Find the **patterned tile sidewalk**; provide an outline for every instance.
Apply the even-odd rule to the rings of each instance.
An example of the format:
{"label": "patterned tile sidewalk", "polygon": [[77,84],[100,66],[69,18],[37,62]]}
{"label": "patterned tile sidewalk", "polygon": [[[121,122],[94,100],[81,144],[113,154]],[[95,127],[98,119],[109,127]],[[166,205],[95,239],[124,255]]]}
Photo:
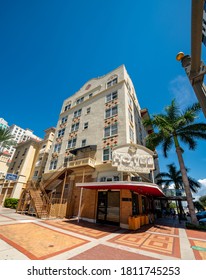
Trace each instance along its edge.
{"label": "patterned tile sidewalk", "polygon": [[41,259],[60,260],[162,260],[206,260],[206,232],[190,230],[185,230],[183,225],[179,225],[178,221],[158,220],[158,224],[143,227],[137,231],[124,230],[117,227],[99,225],[81,221],[80,222],[68,220],[47,220],[43,221],[35,218],[18,214],[10,209],[0,208],[0,260],[19,259],[26,259],[37,260]]}

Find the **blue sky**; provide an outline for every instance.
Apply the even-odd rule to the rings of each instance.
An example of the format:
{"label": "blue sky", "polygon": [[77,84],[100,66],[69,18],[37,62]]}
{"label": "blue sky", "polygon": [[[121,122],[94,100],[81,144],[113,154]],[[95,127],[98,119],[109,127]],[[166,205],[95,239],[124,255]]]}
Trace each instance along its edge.
{"label": "blue sky", "polygon": [[[37,0],[33,1],[21,0],[0,1],[0,32],[1,36],[0,53],[0,71],[1,117],[8,121],[9,125],[16,124],[24,128],[31,128],[37,136],[43,137],[45,129],[56,125],[63,101],[81,88],[83,84],[92,78],[101,76],[124,64],[133,81],[141,108],[148,108],[150,115],[161,112],[175,97],[181,106],[190,105],[197,100],[181,65],[175,58],[179,50],[190,55],[191,1],[185,0],[157,0],[153,1],[137,0],[57,0]],[[206,142],[199,141],[197,151],[185,151],[184,155],[186,166],[191,169],[189,175],[205,184],[204,191],[206,195]],[[175,150],[171,151],[168,160],[162,157],[160,148],[157,149],[160,153],[159,161],[162,171],[166,170],[165,165],[176,161]],[[204,45],[202,47],[202,59],[206,58]],[[200,113],[200,120],[205,122],[205,118]]]}

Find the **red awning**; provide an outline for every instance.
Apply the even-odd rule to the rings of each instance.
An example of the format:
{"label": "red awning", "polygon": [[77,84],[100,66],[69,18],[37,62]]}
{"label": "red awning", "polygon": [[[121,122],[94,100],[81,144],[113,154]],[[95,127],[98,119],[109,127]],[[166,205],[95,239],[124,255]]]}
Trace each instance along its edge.
{"label": "red awning", "polygon": [[123,189],[125,189],[137,192],[137,193],[148,196],[161,197],[165,197],[165,195],[159,187],[155,184],[144,182],[136,182],[130,181],[132,182],[126,181],[115,181],[111,182],[95,182],[77,183],[76,186],[78,187],[87,189],[104,190]]}

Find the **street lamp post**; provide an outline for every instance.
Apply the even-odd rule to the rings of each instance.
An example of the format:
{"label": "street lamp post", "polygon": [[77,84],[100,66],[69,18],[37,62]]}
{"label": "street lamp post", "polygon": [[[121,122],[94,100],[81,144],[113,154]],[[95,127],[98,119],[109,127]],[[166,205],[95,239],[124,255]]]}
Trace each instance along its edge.
{"label": "street lamp post", "polygon": [[195,71],[191,71],[191,57],[188,55],[183,55],[185,54],[181,52],[177,54],[176,59],[182,63],[182,67],[184,68],[187,75],[195,92],[197,98],[199,102],[203,112],[203,113],[206,118],[206,87],[203,81],[204,77],[204,75],[206,72],[206,68],[205,64],[201,61],[200,64],[199,71],[193,72]]}
{"label": "street lamp post", "polygon": [[192,4],[191,27],[191,58],[189,55],[185,55],[181,52],[177,54],[176,59],[182,63],[182,67],[184,68],[193,88],[199,102],[205,117],[206,117],[206,88],[203,81],[206,71],[206,67],[201,60],[201,54],[202,32],[202,24],[203,18],[204,0],[192,0]]}

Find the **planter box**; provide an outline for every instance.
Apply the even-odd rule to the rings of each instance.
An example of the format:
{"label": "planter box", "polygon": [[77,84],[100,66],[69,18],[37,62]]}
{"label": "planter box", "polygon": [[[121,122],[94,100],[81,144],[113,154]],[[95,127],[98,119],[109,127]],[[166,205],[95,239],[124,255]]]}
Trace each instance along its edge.
{"label": "planter box", "polygon": [[128,220],[129,228],[129,229],[134,230],[138,229],[139,227],[140,229],[140,216],[133,216],[135,217],[129,216]]}

